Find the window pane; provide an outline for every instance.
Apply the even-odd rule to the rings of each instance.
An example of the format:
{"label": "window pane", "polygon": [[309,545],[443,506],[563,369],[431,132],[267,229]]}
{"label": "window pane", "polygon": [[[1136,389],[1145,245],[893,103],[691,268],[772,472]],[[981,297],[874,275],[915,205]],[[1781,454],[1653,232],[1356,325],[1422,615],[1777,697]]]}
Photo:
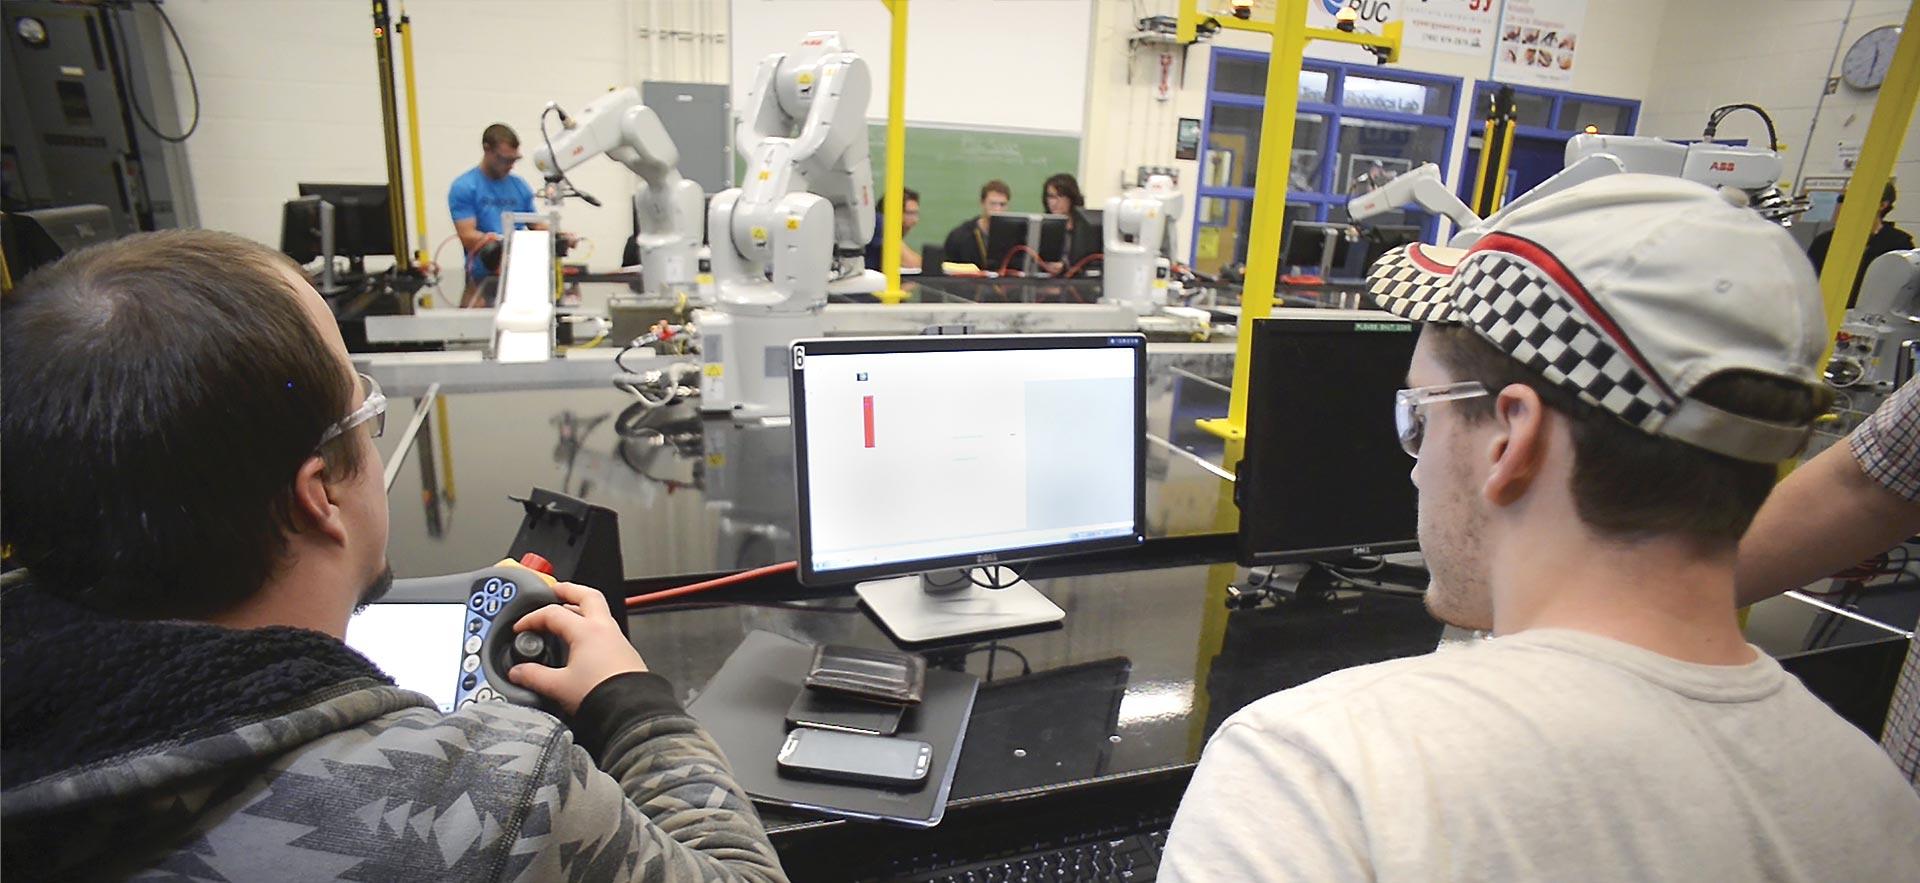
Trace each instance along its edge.
{"label": "window pane", "polygon": [[1344,106],[1419,115],[1450,116],[1453,111],[1453,87],[1420,84],[1348,75],[1345,81],[1342,102]]}
{"label": "window pane", "polygon": [[[1268,65],[1266,58],[1246,58],[1222,55],[1217,57],[1213,76],[1212,91],[1242,95],[1261,96],[1265,94]],[[1329,75],[1324,71],[1301,70],[1298,81],[1298,101],[1325,103],[1329,100]]]}
{"label": "window pane", "polygon": [[1629,126],[1630,108],[1623,105],[1574,99],[1566,99],[1562,104],[1559,128],[1566,131],[1582,131],[1589,125],[1594,126],[1601,134],[1631,134]]}
{"label": "window pane", "polygon": [[1439,162],[1446,143],[1446,130],[1440,127],[1409,125],[1345,118],[1340,125],[1337,192],[1350,196],[1366,193],[1424,163]]}
{"label": "window pane", "polygon": [[[1516,92],[1515,99],[1517,121],[1520,125],[1546,128],[1552,124],[1552,99],[1547,96],[1524,92]],[[1469,109],[1469,119],[1482,123],[1487,116],[1491,97],[1496,87],[1483,83],[1476,89],[1473,107]]]}
{"label": "window pane", "polygon": [[1222,55],[1216,57],[1212,91],[1255,96],[1264,95],[1268,64],[1265,58],[1248,58]]}
{"label": "window pane", "polygon": [[[1252,209],[1250,199],[1204,197],[1199,200],[1195,231],[1194,269],[1208,275],[1217,275],[1222,268],[1232,265],[1244,266],[1246,262]],[[1311,220],[1315,215],[1314,207],[1306,204],[1288,203],[1283,214],[1283,231],[1289,228],[1294,220]]]}
{"label": "window pane", "polygon": [[[1255,187],[1256,165],[1263,111],[1259,108],[1215,104],[1211,107],[1206,153],[1202,165],[1202,185],[1209,187]],[[1296,117],[1291,176],[1293,190],[1318,191],[1321,179],[1321,157],[1326,136],[1326,120],[1318,114],[1301,114]]]}

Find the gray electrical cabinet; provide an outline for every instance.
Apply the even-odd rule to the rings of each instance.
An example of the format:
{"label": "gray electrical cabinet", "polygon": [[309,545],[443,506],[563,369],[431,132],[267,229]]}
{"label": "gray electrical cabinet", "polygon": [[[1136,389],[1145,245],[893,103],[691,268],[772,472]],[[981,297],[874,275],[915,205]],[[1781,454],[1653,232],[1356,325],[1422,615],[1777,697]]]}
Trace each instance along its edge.
{"label": "gray electrical cabinet", "polygon": [[667,82],[647,82],[642,85],[642,100],[659,118],[676,145],[679,155],[678,169],[684,177],[698,183],[709,196],[733,186],[732,116],[729,87],[725,85]]}
{"label": "gray electrical cabinet", "polygon": [[98,5],[19,0],[0,1],[4,48],[0,57],[0,210],[18,212],[86,204],[104,205],[111,212],[115,233],[197,226],[198,220],[184,145],[160,137],[155,128],[174,139],[184,135],[168,65],[171,43],[154,9],[144,4]]}

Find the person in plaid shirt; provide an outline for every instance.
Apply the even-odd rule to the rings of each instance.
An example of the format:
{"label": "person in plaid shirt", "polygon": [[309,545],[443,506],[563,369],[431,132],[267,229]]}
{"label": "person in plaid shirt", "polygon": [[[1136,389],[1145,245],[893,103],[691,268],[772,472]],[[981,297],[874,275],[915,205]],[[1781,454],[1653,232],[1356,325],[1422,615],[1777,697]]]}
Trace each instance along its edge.
{"label": "person in plaid shirt", "polygon": [[[1920,384],[1908,382],[1850,435],[1846,444],[1835,444],[1805,464],[1774,489],[1741,542],[1736,579],[1741,602],[1750,604],[1818,580],[1898,545],[1920,532]],[[1920,790],[1920,652],[1910,646],[1880,741],[1904,774]]]}

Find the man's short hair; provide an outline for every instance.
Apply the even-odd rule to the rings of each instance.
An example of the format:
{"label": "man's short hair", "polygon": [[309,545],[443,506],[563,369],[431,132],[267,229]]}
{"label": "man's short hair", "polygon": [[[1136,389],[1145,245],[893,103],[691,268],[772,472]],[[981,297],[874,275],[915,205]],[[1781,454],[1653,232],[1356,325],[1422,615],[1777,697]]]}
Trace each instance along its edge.
{"label": "man's short hair", "polygon": [[[0,479],[0,533],[17,558],[49,589],[106,613],[133,618],[201,618],[228,609],[257,590],[281,563],[292,522],[292,481],[329,426],[349,412],[356,393],[349,375],[296,299],[290,260],[269,248],[224,232],[171,230],[138,234],[76,252],[28,277],[0,309]],[[357,445],[334,442],[325,451],[329,477],[347,477],[360,467]]]}
{"label": "man's short hair", "polygon": [[[912,188],[903,188],[902,195],[902,200],[903,204],[909,202],[917,203],[921,201],[921,196],[917,191]],[[876,213],[884,213],[885,208],[884,195],[876,203]]]}
{"label": "man's short hair", "polygon": [[484,130],[482,140],[483,149],[491,151],[499,146],[504,145],[516,148],[520,146],[520,141],[515,131],[504,123],[496,123],[490,125]]}
{"label": "man's short hair", "polygon": [[[1680,536],[1710,547],[1739,541],[1777,479],[1777,466],[1731,458],[1676,440],[1652,435],[1587,402],[1512,358],[1463,324],[1428,324],[1421,333],[1431,338],[1435,353],[1457,381],[1477,381],[1494,393],[1512,384],[1524,384],[1537,392],[1545,406],[1568,419],[1574,448],[1572,494],[1579,517],[1594,531],[1606,537],[1627,540],[1660,536]],[[1738,415],[1769,421],[1805,424],[1824,412],[1832,400],[1829,390],[1748,372],[1728,372],[1705,381],[1691,396]],[[1492,419],[1495,396],[1449,402],[1469,423]]]}
{"label": "man's short hair", "polygon": [[979,199],[983,203],[989,193],[998,193],[1011,201],[1011,189],[1003,180],[995,179],[989,181],[980,188]]}

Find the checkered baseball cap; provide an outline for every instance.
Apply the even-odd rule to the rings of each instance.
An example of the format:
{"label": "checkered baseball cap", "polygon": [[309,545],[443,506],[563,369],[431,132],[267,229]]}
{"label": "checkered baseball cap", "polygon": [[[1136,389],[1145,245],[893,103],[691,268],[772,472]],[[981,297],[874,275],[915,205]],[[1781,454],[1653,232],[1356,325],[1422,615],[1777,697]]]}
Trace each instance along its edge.
{"label": "checkered baseball cap", "polygon": [[1819,289],[1810,263],[1785,231],[1701,184],[1664,176],[1623,173],[1587,182],[1515,210],[1466,250],[1414,244],[1388,253],[1371,267],[1368,290],[1383,308],[1413,321],[1466,324],[1505,353],[1586,401],[1645,431],[1739,459],[1772,463],[1802,451],[1812,429],[1743,417],[1689,397],[1705,380],[1728,370],[1746,370],[1815,387],[1827,337]]}

